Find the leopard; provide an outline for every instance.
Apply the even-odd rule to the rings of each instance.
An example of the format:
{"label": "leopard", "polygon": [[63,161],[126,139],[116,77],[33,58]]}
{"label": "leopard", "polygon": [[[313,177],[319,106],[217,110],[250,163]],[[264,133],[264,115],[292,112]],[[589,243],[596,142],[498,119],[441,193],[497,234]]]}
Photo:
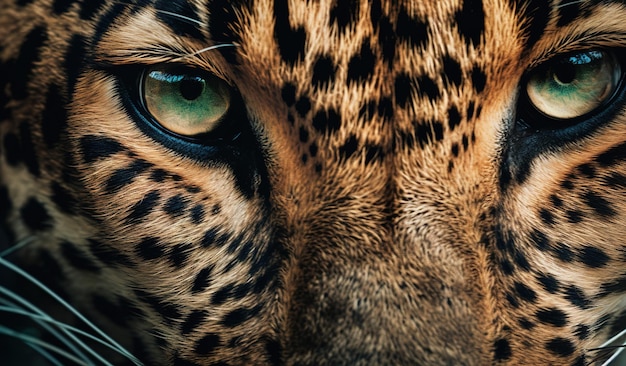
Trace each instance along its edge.
{"label": "leopard", "polygon": [[[613,0],[0,0],[0,211],[3,271],[35,277],[132,355],[130,360],[113,352],[105,355],[109,364],[188,365],[598,365],[612,358],[607,340],[623,337],[626,319],[626,2]],[[2,275],[2,293],[22,294],[39,307],[56,314],[58,303],[7,281]]]}

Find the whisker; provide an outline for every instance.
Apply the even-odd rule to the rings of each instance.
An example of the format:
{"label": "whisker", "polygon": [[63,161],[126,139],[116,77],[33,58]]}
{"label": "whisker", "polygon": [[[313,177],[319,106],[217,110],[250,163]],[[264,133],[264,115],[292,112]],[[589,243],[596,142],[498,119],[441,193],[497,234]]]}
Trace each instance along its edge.
{"label": "whisker", "polygon": [[82,360],[65,351],[64,350],[37,338],[20,332],[15,331],[7,327],[0,325],[0,333],[14,338],[19,339],[27,344],[33,344],[37,346],[55,353],[68,359],[79,365],[91,365],[91,363],[86,363]]}
{"label": "whisker", "polygon": [[[168,11],[154,8],[156,9],[152,9],[158,13],[159,13],[167,15],[185,22],[201,26],[205,25],[202,21],[189,17],[183,15]],[[128,2],[122,1],[114,1],[114,3],[136,7],[139,5]]]}
{"label": "whisker", "polygon": [[19,242],[5,250],[1,252],[0,253],[0,258],[2,258],[6,257],[16,251],[20,249],[21,249],[34,241],[34,237],[29,237],[24,239],[19,241]]}
{"label": "whisker", "polygon": [[[101,337],[115,347],[119,353],[123,355],[137,365],[143,365],[140,361],[129,352],[96,326],[92,323],[73,307],[72,306],[35,278],[18,267],[0,257],[0,265],[1,265],[9,269],[23,277],[38,287],[46,293],[94,331]],[[97,353],[94,357],[98,357]],[[91,351],[88,348],[87,351]]]}
{"label": "whisker", "polygon": [[[47,323],[43,323],[39,320],[35,320],[39,325],[51,334],[65,346],[85,362],[89,362],[89,358],[75,346],[72,342],[73,341],[83,348],[87,346],[83,344],[76,337],[65,330],[61,329],[68,337],[65,337]],[[16,293],[4,287],[0,287],[0,293],[1,293],[16,301],[43,317],[48,319],[52,319],[48,315],[33,304]],[[9,301],[0,299],[0,302],[13,308],[19,309],[19,306]]]}
{"label": "whisker", "polygon": [[600,366],[608,366],[618,358],[623,352],[626,347],[626,338],[622,340],[626,335],[626,328],[620,332],[609,339],[600,346],[596,348],[590,349],[587,351],[600,353],[590,362],[590,364],[597,361],[606,356],[612,352],[609,358],[604,361]]}
{"label": "whisker", "polygon": [[54,325],[59,328],[65,329],[87,338],[104,346],[114,351],[118,351],[114,346],[104,341],[97,337],[82,330],[64,323],[58,321],[50,317],[45,315],[41,315],[33,313],[20,309],[12,307],[4,306],[0,306],[0,311],[2,311],[25,316],[36,321],[39,320]]}
{"label": "whisker", "polygon": [[210,51],[216,49],[227,47],[238,47],[239,45],[235,43],[228,43],[226,44],[219,44],[203,48],[194,52],[182,55],[179,55],[179,57],[172,60],[174,62],[182,60],[186,58],[193,57],[205,52]]}

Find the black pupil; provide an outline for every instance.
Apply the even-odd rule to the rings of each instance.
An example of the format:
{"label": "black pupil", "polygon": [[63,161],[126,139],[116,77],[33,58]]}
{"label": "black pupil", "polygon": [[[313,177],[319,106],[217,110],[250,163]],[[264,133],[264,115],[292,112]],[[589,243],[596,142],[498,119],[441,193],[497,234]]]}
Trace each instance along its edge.
{"label": "black pupil", "polygon": [[204,89],[204,84],[200,78],[184,78],[180,83],[180,92],[183,98],[191,101],[196,99],[200,97]]}
{"label": "black pupil", "polygon": [[560,82],[564,84],[568,84],[574,81],[576,76],[576,66],[570,63],[558,64],[558,68],[554,71],[556,79]]}

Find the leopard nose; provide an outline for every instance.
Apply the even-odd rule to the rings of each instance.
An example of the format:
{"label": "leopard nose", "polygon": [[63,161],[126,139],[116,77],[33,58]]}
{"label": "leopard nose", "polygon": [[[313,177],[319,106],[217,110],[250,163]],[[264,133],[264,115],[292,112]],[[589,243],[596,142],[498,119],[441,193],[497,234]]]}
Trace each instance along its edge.
{"label": "leopard nose", "polygon": [[348,250],[336,243],[321,244],[317,242],[302,253],[297,266],[291,269],[291,276],[286,283],[290,298],[286,333],[289,364],[438,364],[480,364],[485,335],[481,331],[476,317],[475,286],[467,281],[462,264],[454,257],[442,252],[422,253],[419,260],[415,253],[378,250],[370,244]]}

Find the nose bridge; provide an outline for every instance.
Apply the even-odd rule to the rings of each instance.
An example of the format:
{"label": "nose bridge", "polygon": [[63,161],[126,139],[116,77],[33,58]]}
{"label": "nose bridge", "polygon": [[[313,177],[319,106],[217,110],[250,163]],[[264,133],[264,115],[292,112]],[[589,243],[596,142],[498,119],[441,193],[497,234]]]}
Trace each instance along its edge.
{"label": "nose bridge", "polygon": [[[439,122],[417,122],[403,112],[395,113],[395,120],[373,119],[368,123],[378,123],[381,135],[375,154],[369,152],[364,142],[368,137],[366,128],[347,120],[342,124],[345,128],[340,137],[323,135],[318,141],[329,148],[319,152],[324,162],[320,170],[301,175],[298,184],[293,184],[287,217],[288,245],[293,255],[285,278],[285,291],[288,297],[286,332],[291,362],[314,363],[318,354],[338,361],[355,362],[360,357],[379,363],[477,363],[487,353],[484,329],[478,320],[483,289],[476,276],[475,247],[481,237],[473,230],[480,212],[463,212],[464,203],[479,201],[480,176],[461,174],[480,158],[472,157],[473,134],[471,126],[459,127],[453,132],[442,125],[457,116],[451,115]],[[447,138],[440,137],[437,123],[441,124]]]}

